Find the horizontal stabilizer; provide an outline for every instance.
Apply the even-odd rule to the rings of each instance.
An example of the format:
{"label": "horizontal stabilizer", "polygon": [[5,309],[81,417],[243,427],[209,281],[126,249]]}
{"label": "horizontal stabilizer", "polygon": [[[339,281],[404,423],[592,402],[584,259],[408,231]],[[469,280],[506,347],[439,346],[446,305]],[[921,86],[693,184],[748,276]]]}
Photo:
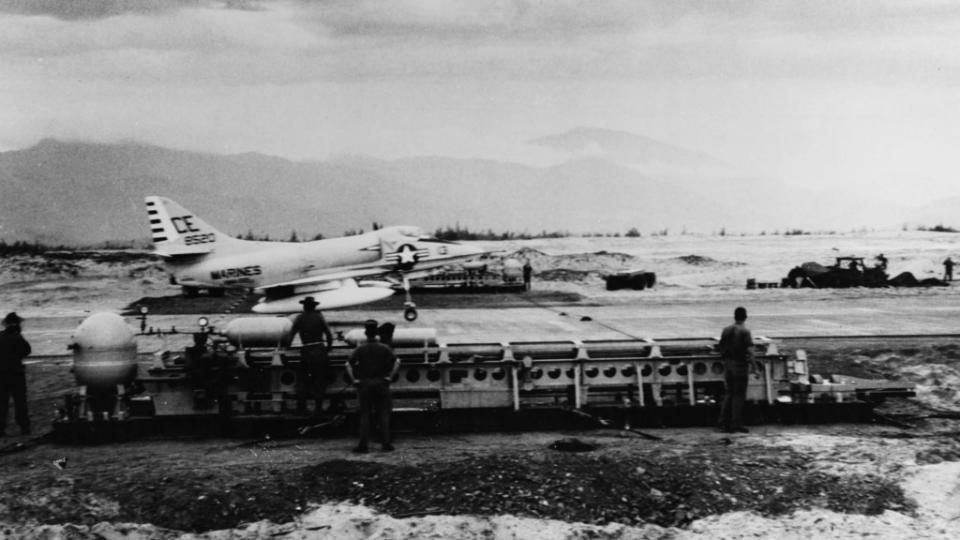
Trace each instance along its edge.
{"label": "horizontal stabilizer", "polygon": [[196,246],[179,246],[169,249],[156,248],[155,254],[161,257],[168,258],[191,258],[210,253],[212,251],[212,247]]}

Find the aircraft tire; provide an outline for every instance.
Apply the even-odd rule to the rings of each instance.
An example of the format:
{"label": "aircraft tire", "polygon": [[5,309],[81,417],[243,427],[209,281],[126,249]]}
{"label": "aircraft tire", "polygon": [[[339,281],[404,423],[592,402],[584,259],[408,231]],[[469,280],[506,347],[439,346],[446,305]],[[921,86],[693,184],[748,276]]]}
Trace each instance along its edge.
{"label": "aircraft tire", "polygon": [[415,321],[418,316],[417,310],[411,307],[404,310],[404,319],[409,322]]}
{"label": "aircraft tire", "polygon": [[191,298],[197,297],[199,294],[199,288],[191,286],[183,286],[182,289],[182,293],[184,297]]}

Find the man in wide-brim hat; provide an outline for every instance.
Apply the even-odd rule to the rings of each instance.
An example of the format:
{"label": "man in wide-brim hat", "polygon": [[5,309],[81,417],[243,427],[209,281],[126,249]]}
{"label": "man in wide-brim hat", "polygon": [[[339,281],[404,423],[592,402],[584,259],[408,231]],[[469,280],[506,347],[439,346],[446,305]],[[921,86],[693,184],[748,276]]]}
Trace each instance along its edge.
{"label": "man in wide-brim hat", "polygon": [[31,353],[31,347],[21,334],[21,324],[23,319],[14,312],[6,314],[2,321],[3,329],[0,333],[0,436],[5,435],[8,405],[12,396],[15,410],[15,420],[20,427],[21,433],[25,435],[30,433],[30,422],[27,408],[25,367],[22,360]]}
{"label": "man in wide-brim hat", "polygon": [[303,305],[303,312],[296,317],[293,324],[293,336],[299,335],[302,344],[300,352],[300,367],[301,397],[298,401],[299,412],[305,412],[306,406],[306,400],[311,398],[315,400],[314,416],[322,414],[322,407],[330,374],[328,356],[328,351],[333,345],[333,335],[321,312],[315,308],[320,304],[312,296],[308,296],[299,302]]}

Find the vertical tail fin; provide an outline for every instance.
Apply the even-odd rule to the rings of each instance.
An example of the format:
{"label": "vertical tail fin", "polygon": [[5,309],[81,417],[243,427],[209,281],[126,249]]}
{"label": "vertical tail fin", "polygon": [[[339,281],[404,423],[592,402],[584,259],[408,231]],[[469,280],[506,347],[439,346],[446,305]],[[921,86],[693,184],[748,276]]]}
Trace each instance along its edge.
{"label": "vertical tail fin", "polygon": [[238,241],[220,232],[172,200],[156,196],[147,196],[145,200],[152,238],[157,253],[164,256],[189,255],[196,255],[212,252],[217,246]]}

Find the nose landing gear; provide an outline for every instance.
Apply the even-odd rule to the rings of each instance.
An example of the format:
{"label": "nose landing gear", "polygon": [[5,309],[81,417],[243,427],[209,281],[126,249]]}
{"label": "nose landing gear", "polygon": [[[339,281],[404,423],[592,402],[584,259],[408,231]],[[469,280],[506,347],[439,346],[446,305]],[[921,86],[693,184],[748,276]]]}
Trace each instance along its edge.
{"label": "nose landing gear", "polygon": [[415,321],[418,316],[416,305],[413,301],[410,291],[410,284],[407,277],[403,275],[403,286],[405,293],[404,311],[403,315],[405,320],[409,322]]}

